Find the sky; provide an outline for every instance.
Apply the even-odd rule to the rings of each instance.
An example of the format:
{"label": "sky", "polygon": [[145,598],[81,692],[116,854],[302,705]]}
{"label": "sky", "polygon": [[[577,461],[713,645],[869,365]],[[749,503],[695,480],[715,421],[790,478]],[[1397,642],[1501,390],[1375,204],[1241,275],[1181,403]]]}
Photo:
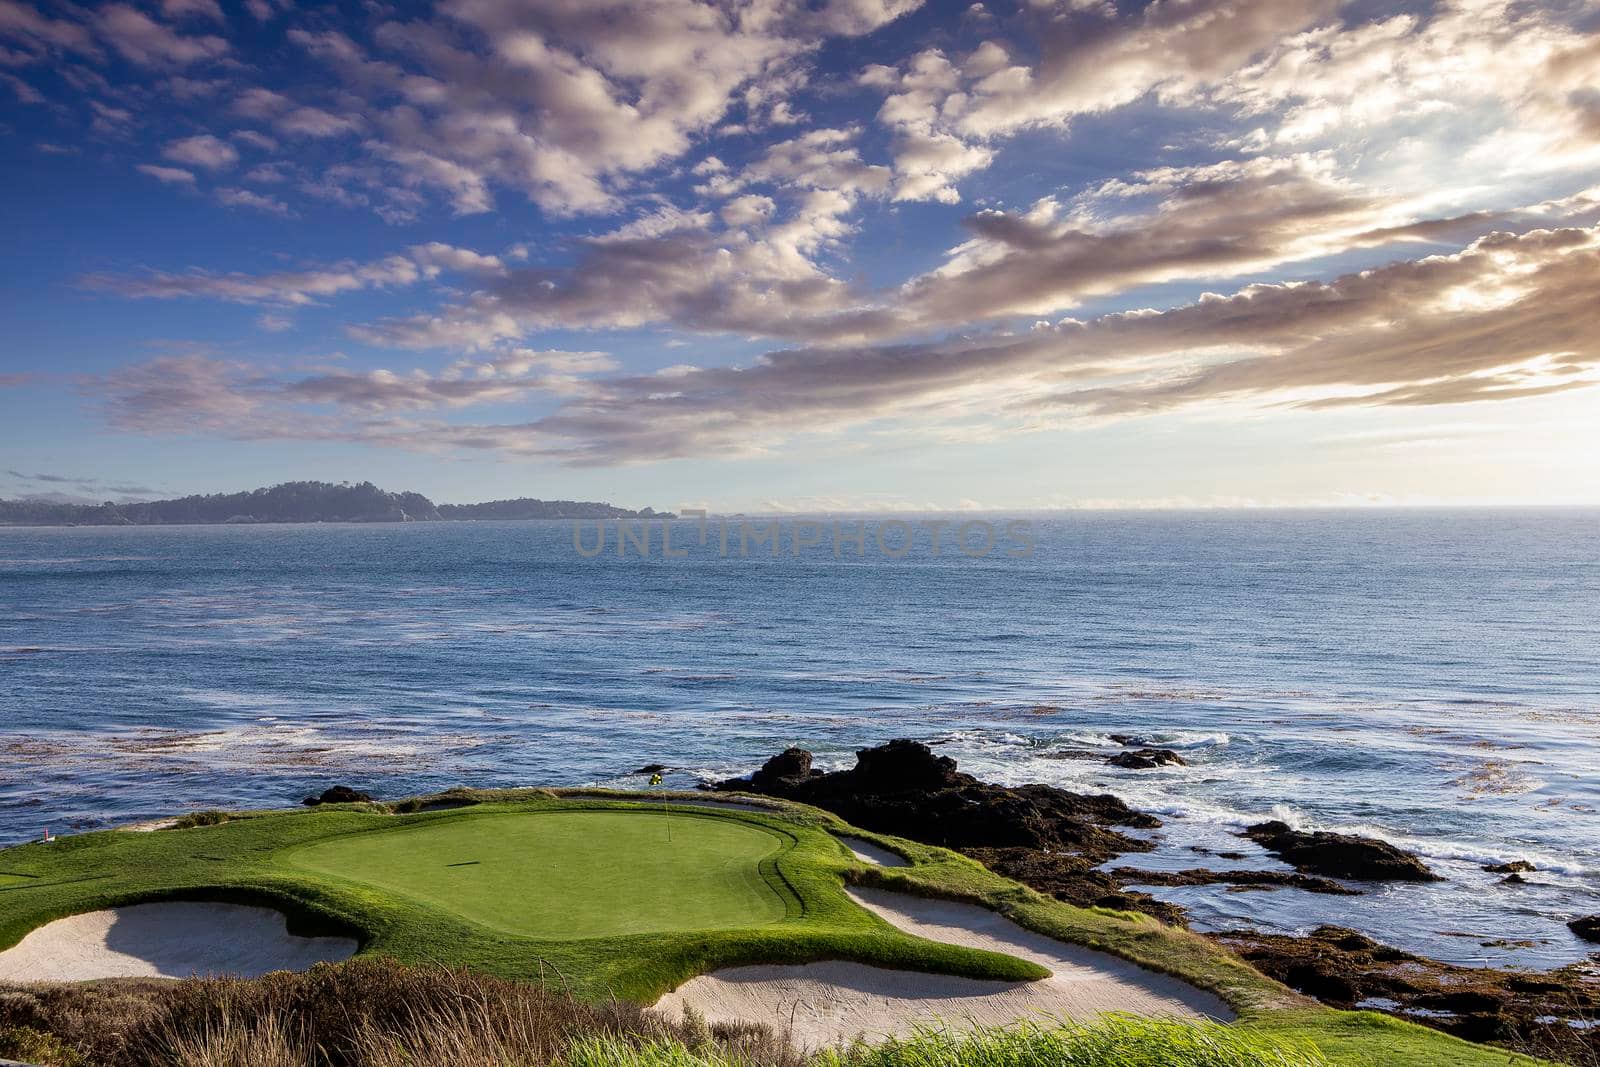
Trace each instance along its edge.
{"label": "sky", "polygon": [[111,500],[243,489],[295,479],[366,480],[452,502],[525,496],[725,510],[817,511],[1600,503],[1600,8],[1591,2],[1252,0],[982,0],[448,0],[435,4],[222,0],[0,1],[0,496]]}

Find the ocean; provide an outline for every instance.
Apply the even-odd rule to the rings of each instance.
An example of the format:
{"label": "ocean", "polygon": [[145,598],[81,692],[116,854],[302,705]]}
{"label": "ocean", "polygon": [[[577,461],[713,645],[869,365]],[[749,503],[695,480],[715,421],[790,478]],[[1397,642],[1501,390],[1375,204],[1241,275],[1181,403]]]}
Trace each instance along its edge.
{"label": "ocean", "polygon": [[[745,772],[788,744],[811,748],[824,768],[851,765],[855,749],[901,736],[922,739],[984,779],[1112,793],[1165,819],[1156,850],[1115,863],[1178,869],[1228,863],[1196,849],[1247,852],[1247,866],[1284,869],[1235,833],[1261,818],[1380,836],[1420,853],[1445,882],[1373,888],[1357,898],[1199,887],[1151,890],[1188,907],[1197,928],[1302,931],[1329,921],[1449,962],[1550,968],[1590,952],[1563,924],[1600,906],[1600,511],[1534,509],[1081,513],[1027,519],[1032,550],[962,554],[946,538],[936,556],[927,530],[898,558],[877,548],[878,519],[866,521],[866,551],[792,545],[796,521],[785,520],[777,555],[699,542],[694,521],[673,523],[675,557],[616,555],[615,540],[591,557],[597,527],[560,522],[32,529],[0,529],[0,842],[75,832],[197,808],[285,806],[337,782],[393,797],[460,784],[642,786],[641,764],[665,762],[672,787]],[[1115,732],[1181,751],[1189,766],[1123,771],[1070,751],[1116,752]],[[1519,858],[1538,865],[1525,886],[1504,885],[1481,865]]]}

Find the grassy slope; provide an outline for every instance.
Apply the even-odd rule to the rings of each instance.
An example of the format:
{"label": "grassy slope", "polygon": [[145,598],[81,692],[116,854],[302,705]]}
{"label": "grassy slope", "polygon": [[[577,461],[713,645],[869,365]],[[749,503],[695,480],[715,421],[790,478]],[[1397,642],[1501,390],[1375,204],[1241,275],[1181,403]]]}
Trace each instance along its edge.
{"label": "grassy slope", "polygon": [[[147,833],[108,831],[0,851],[0,947],[8,946],[42,923],[69,914],[141,900],[190,896],[271,903],[286,910],[297,933],[356,933],[366,950],[406,960],[441,960],[504,976],[561,982],[582,996],[614,995],[648,1001],[695,974],[735,964],[841,958],[887,966],[1008,979],[1038,978],[1040,969],[1023,961],[907,937],[849,901],[841,886],[847,881],[983,903],[1038,931],[1119,955],[1215,991],[1241,1012],[1240,1024],[1318,1046],[1332,1063],[1378,1067],[1482,1067],[1536,1062],[1381,1015],[1326,1010],[1278,985],[1204,938],[1128,913],[1078,908],[1046,898],[952,852],[856,830],[828,813],[790,804],[770,813],[730,811],[714,817],[680,806],[673,819],[736,819],[781,837],[780,850],[760,862],[764,878],[786,901],[786,916],[778,922],[710,932],[661,932],[574,940],[533,939],[475,924],[444,908],[310,869],[304,863],[330,846],[363,852],[371,836],[404,827],[455,834],[510,812],[660,810],[659,804],[621,795],[536,790],[470,794],[490,806],[396,816],[352,806],[291,813],[259,813],[215,826]],[[828,831],[847,831],[912,859],[908,868],[864,867]]]}

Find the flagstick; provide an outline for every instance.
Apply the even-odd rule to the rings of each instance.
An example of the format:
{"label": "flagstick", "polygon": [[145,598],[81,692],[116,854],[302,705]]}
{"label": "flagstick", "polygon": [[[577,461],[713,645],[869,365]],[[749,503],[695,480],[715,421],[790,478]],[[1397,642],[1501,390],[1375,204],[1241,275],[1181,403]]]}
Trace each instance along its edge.
{"label": "flagstick", "polygon": [[[664,816],[666,820],[666,834],[669,844],[671,840],[670,809],[668,798],[664,790],[663,797],[663,802]],[[652,774],[649,785],[654,786],[663,785],[662,775],[658,772]]]}

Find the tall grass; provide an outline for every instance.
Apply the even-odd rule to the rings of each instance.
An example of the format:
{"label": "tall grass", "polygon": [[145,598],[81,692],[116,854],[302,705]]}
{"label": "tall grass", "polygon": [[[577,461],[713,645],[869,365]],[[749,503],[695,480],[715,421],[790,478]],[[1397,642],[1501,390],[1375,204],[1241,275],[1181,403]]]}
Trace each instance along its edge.
{"label": "tall grass", "polygon": [[1322,1067],[1327,1061],[1315,1048],[1255,1033],[1247,1029],[1207,1022],[1190,1023],[1110,1014],[1090,1023],[1026,1023],[1006,1028],[982,1028],[967,1033],[927,1029],[910,1037],[818,1055],[814,1067]]}
{"label": "tall grass", "polygon": [[[927,1029],[907,1038],[819,1053],[810,1059],[808,1067],[1321,1067],[1327,1062],[1316,1049],[1213,1023],[1186,1023],[1125,1016],[1106,1016],[1092,1023],[1031,1024],[958,1033]],[[568,1045],[560,1067],[759,1067],[759,1061],[723,1044],[692,1047],[679,1040],[636,1041],[613,1036],[582,1038]]]}
{"label": "tall grass", "polygon": [[1089,1024],[1044,1023],[963,1033],[927,1030],[907,1038],[805,1056],[761,1025],[710,1026],[694,1015],[677,1025],[629,1003],[591,1004],[533,986],[446,967],[411,967],[380,959],[365,959],[251,980],[221,978],[35,987],[0,993],[0,1058],[9,1053],[48,1067],[587,1067],[1258,1067],[1322,1067],[1325,1061],[1317,1051],[1237,1027],[1110,1016]]}
{"label": "tall grass", "polygon": [[[590,1036],[626,1036],[637,1042],[700,1039],[699,1035],[626,1002],[587,1003],[539,987],[443,966],[415,967],[375,958],[319,965],[304,973],[280,972],[258,979],[200,978],[168,983],[148,980],[22,987],[0,994],[0,1058],[26,1051],[26,1058],[49,1067],[431,1067],[520,1067],[555,1063],[572,1040]],[[798,1061],[785,1045],[762,1032],[762,1067],[796,1067]]]}

